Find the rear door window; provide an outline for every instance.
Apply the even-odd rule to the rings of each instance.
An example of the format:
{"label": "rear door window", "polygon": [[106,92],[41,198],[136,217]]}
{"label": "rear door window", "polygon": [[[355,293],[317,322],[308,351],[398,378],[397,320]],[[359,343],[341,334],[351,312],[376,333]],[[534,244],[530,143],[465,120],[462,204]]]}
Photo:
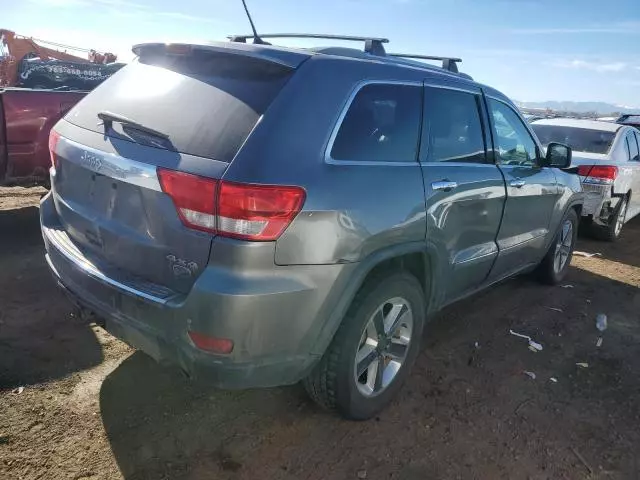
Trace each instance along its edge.
{"label": "rear door window", "polygon": [[[166,141],[152,141],[152,146],[227,162],[231,161],[258,121],[292,74],[292,69],[275,63],[231,53],[221,53],[203,49],[196,49],[185,55],[147,54],[125,67],[91,93],[65,117],[70,123],[102,133],[105,127],[98,122],[98,113],[108,112],[168,136]],[[144,133],[114,122],[113,128],[106,134],[141,143],[145,141]]]}
{"label": "rear door window", "polygon": [[640,154],[637,141],[636,140],[634,132],[629,131],[626,136],[627,142],[629,154],[629,159],[632,161],[639,161]]}
{"label": "rear door window", "polygon": [[344,161],[387,162],[416,162],[417,158],[422,102],[422,86],[396,84],[369,84],[360,89],[349,106],[337,133],[330,152],[331,159]]}
{"label": "rear door window", "polygon": [[479,95],[456,90],[431,87],[427,87],[425,91],[425,107],[424,120],[425,132],[428,132],[427,162],[451,162],[484,163],[486,159],[484,137],[479,108]]}

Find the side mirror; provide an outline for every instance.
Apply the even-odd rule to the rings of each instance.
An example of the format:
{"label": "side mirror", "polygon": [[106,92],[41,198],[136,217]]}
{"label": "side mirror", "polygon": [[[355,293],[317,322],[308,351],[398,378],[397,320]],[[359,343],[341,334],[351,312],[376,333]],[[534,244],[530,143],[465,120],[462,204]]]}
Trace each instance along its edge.
{"label": "side mirror", "polygon": [[546,166],[563,169],[567,168],[571,165],[572,155],[572,151],[570,147],[560,143],[552,142],[548,144],[546,154]]}

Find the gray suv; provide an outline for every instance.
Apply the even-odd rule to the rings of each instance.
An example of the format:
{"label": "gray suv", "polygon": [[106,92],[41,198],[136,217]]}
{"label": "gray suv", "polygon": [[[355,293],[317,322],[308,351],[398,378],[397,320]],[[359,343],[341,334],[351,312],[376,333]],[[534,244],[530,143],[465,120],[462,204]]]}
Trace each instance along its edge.
{"label": "gray suv", "polygon": [[57,281],[88,317],[97,319],[109,332],[160,361],[176,365],[188,374],[223,388],[269,387],[303,381],[311,398],[351,419],[368,419],[386,405],[401,386],[417,356],[426,319],[442,307],[511,276],[533,270],[548,283],[560,282],[569,267],[583,198],[578,177],[560,169],[569,166],[571,151],[561,144],[550,144],[544,156],[540,142],[506,96],[457,72],[456,59],[443,59],[443,68],[385,53],[382,39],[364,39],[365,51],[346,48],[292,49],[246,43],[246,37],[235,37],[232,42],[206,45],[146,44],[133,48],[138,57],[87,96],[56,125],[50,137],[52,190],[41,202],[41,221],[47,260]]}

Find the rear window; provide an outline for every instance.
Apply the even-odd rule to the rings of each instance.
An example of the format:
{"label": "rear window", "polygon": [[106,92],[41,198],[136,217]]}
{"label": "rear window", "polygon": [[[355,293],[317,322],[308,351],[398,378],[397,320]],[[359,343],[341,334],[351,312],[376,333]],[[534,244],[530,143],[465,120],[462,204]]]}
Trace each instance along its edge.
{"label": "rear window", "polygon": [[608,153],[615,138],[615,133],[590,129],[553,125],[546,125],[533,123],[531,126],[545,147],[552,142],[559,142],[567,145],[575,151],[599,154],[606,154]]}
{"label": "rear window", "polygon": [[365,86],[357,93],[346,114],[336,136],[331,152],[331,158],[338,160],[352,161],[397,162],[417,162],[417,153],[422,101],[422,88],[418,86],[395,84],[371,84]]}
{"label": "rear window", "polygon": [[[143,55],[136,61],[128,65],[99,87],[67,115],[66,119],[79,126],[103,133],[105,127],[98,122],[98,113],[108,112],[168,136],[166,141],[152,141],[149,145],[226,162],[231,161],[256,124],[292,74],[292,69],[266,61],[227,53],[220,53],[195,49],[190,55],[170,56],[158,54]],[[135,130],[114,121],[113,128],[106,134],[144,143],[145,135],[137,135]]]}
{"label": "rear window", "polygon": [[637,125],[640,126],[640,115],[630,115],[622,118],[618,123],[633,125]]}

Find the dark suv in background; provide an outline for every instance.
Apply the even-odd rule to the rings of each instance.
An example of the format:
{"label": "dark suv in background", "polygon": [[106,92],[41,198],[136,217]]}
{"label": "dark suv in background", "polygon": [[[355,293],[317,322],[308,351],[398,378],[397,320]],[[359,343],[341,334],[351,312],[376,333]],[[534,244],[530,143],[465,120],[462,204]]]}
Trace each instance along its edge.
{"label": "dark suv in background", "polygon": [[571,150],[559,144],[549,144],[546,156],[530,128],[507,97],[456,72],[456,59],[444,59],[442,68],[384,53],[385,39],[365,39],[365,51],[344,48],[294,49],[247,44],[244,36],[233,42],[202,46],[150,44],[134,47],[138,58],[90,94],[56,125],[51,138],[51,192],[41,202],[41,220],[49,264],[57,280],[84,311],[95,313],[108,331],[159,360],[179,365],[186,372],[223,388],[267,387],[303,381],[313,399],[353,419],[369,418],[386,405],[401,385],[417,355],[426,317],[444,306],[513,275],[536,269],[543,280],[555,284],[567,273],[583,200],[578,177],[556,168],[569,166]]}

